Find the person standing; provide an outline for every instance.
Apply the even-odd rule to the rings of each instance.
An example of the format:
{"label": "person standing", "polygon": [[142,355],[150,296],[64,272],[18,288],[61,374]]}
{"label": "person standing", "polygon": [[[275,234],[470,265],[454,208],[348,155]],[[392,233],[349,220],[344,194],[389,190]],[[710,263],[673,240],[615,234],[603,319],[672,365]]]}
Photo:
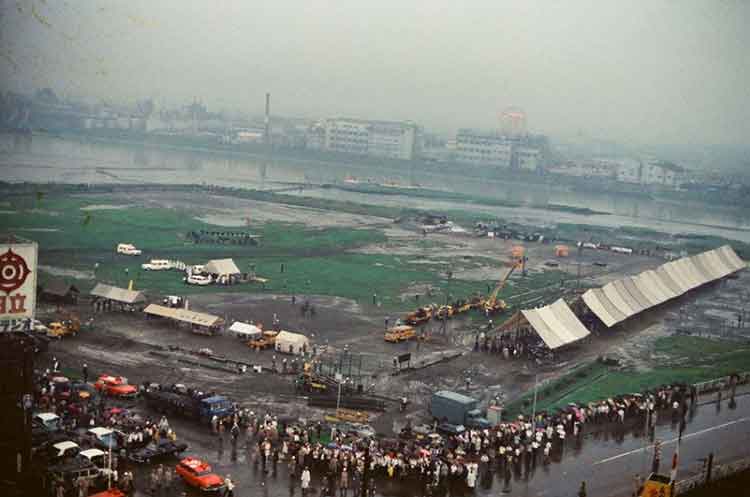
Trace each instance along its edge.
{"label": "person standing", "polygon": [[224,482],[225,488],[224,497],[234,497],[234,495],[233,491],[235,486],[234,485],[233,481],[231,479],[231,475],[228,474],[225,479]]}
{"label": "person standing", "polygon": [[349,484],[349,477],[346,465],[344,466],[341,473],[339,485],[340,487],[340,497],[346,497],[348,492]]}
{"label": "person standing", "polygon": [[82,368],[83,381],[84,383],[88,383],[88,368],[87,363],[84,362]]}
{"label": "person standing", "polygon": [[310,472],[308,467],[305,467],[301,475],[301,486],[303,495],[306,495],[310,485],[311,477]]}

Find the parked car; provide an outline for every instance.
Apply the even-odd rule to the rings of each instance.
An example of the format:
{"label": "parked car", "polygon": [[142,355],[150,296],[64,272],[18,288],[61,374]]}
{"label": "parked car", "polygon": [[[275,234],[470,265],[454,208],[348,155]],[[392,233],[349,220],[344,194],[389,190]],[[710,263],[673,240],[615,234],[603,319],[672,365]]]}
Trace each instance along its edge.
{"label": "parked car", "polygon": [[130,256],[138,256],[142,254],[141,250],[136,248],[133,244],[123,243],[119,243],[116,248],[117,253]]}
{"label": "parked car", "polygon": [[169,270],[173,269],[172,263],[168,260],[164,260],[152,259],[149,263],[145,263],[141,265],[141,269],[148,271]]}
{"label": "parked car", "polygon": [[95,427],[87,430],[85,436],[87,441],[93,446],[103,450],[109,450],[109,448],[116,450],[119,448],[116,434],[112,429],[104,427]]}
{"label": "parked car", "polygon": [[101,474],[100,470],[91,462],[83,458],[77,458],[70,461],[50,466],[47,471],[48,488],[54,488],[57,484],[62,484],[67,488],[73,488],[82,479],[87,480],[91,483],[95,483]]}
{"label": "parked car", "polygon": [[37,423],[47,431],[51,433],[56,432],[61,430],[61,418],[57,414],[48,412],[46,413],[38,413],[33,416],[32,422]]}
{"label": "parked car", "polygon": [[138,390],[135,386],[128,384],[127,378],[119,376],[101,375],[95,384],[95,388],[103,394],[116,397],[125,398],[131,398],[137,396]]}
{"label": "parked car", "polygon": [[224,480],[218,475],[212,472],[211,466],[207,463],[199,459],[191,457],[188,457],[181,460],[176,467],[177,474],[180,475],[186,484],[202,491],[211,492],[217,492],[224,488]]}
{"label": "parked car", "polygon": [[110,469],[108,458],[108,453],[96,448],[92,448],[80,452],[78,456],[80,460],[88,461],[99,469],[101,474],[106,477],[110,475],[110,472],[114,477],[117,473],[115,469]]}
{"label": "parked car", "polygon": [[47,455],[50,462],[58,462],[65,459],[71,459],[78,455],[80,451],[80,446],[73,441],[67,440],[68,441],[57,442],[47,447]]}
{"label": "parked car", "polygon": [[209,285],[213,283],[213,278],[209,275],[191,274],[183,279],[188,284],[194,285],[205,286]]}
{"label": "parked car", "polygon": [[174,442],[162,439],[156,444],[150,444],[147,446],[128,452],[128,459],[137,463],[150,463],[158,459],[177,456],[188,448],[187,444],[180,442]]}
{"label": "parked car", "polygon": [[449,423],[442,423],[437,426],[437,431],[449,435],[459,435],[467,429],[462,425],[456,425]]}

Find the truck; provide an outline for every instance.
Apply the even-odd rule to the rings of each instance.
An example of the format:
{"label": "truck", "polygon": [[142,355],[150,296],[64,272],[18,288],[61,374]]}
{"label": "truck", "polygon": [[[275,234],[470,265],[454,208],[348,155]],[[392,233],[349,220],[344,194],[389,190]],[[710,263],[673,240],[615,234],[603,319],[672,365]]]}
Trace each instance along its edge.
{"label": "truck", "polygon": [[219,395],[213,395],[199,394],[194,392],[188,393],[158,389],[149,389],[143,395],[148,406],[159,412],[175,414],[203,422],[210,422],[213,416],[220,418],[232,415],[234,411],[233,403],[226,397]]}
{"label": "truck", "polygon": [[432,394],[430,405],[430,415],[436,420],[443,425],[464,426],[471,428],[488,428],[490,425],[489,421],[483,417],[481,411],[477,408],[478,400],[455,392],[447,391],[439,391]]}

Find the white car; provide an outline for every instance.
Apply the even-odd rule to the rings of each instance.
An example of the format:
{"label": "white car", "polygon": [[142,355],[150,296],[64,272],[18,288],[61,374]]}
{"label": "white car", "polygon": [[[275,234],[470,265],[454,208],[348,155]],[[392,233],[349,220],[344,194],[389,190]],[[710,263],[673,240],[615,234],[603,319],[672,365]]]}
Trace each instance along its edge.
{"label": "white car", "polygon": [[213,283],[212,277],[204,275],[196,274],[191,274],[184,279],[187,284],[203,286],[209,285]]}
{"label": "white car", "polygon": [[132,256],[137,256],[142,254],[142,250],[138,249],[132,244],[121,243],[117,245],[116,251],[120,254]]}
{"label": "white car", "polygon": [[204,273],[205,269],[205,265],[194,265],[192,266],[187,266],[186,271],[187,275],[196,274],[200,274]]}
{"label": "white car", "polygon": [[144,270],[148,271],[169,270],[173,268],[172,263],[168,260],[157,260],[153,259],[148,263],[142,264],[141,267]]}
{"label": "white car", "polygon": [[70,441],[64,441],[55,444],[48,448],[48,453],[49,457],[53,460],[58,460],[67,457],[72,457],[77,455],[80,451],[79,445],[74,442]]}

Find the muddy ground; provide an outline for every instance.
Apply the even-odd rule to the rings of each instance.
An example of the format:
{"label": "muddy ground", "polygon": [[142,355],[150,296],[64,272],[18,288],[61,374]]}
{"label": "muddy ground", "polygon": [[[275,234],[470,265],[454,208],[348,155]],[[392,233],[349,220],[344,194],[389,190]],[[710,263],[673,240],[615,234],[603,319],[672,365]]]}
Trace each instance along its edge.
{"label": "muddy ground", "polygon": [[[530,388],[536,374],[541,381],[558,377],[576,365],[603,355],[613,355],[632,366],[644,361],[642,350],[654,336],[662,336],[673,332],[665,323],[679,313],[681,308],[695,301],[708,308],[723,306],[720,299],[733,296],[732,292],[706,288],[689,297],[648,312],[617,330],[599,334],[556,355],[554,362],[540,366],[527,361],[505,361],[497,356],[472,351],[477,326],[471,319],[459,318],[449,321],[445,327],[435,322],[428,325],[430,340],[417,346],[415,342],[394,345],[383,341],[384,316],[372,307],[364,307],[346,299],[312,296],[309,302],[318,309],[313,317],[302,315],[300,301],[293,305],[289,296],[218,294],[192,297],[191,308],[234,319],[271,323],[276,313],[283,329],[303,332],[324,350],[323,357],[332,357],[347,347],[355,355],[362,355],[363,385],[376,393],[395,399],[405,395],[412,401],[408,416],[418,423],[426,417],[425,409],[430,393],[439,389],[451,389],[465,392],[487,401],[497,395],[508,401]],[[163,383],[180,382],[226,393],[242,404],[257,409],[267,408],[280,413],[292,415],[311,414],[303,399],[295,395],[291,376],[266,373],[248,373],[242,375],[177,363],[152,354],[154,350],[172,345],[194,350],[207,347],[215,353],[237,360],[270,368],[274,354],[270,351],[254,352],[235,338],[225,335],[205,337],[156,319],[147,319],[140,313],[109,312],[94,315],[85,303],[75,309],[84,319],[93,314],[94,329],[52,344],[49,352],[60,358],[64,367],[78,369],[86,361],[93,372],[125,375],[136,383],[147,380]],[[394,377],[391,361],[394,355],[408,351],[413,353],[415,363],[438,357],[442,354],[460,355],[454,359]],[[397,427],[394,403],[375,425],[386,433]],[[44,307],[39,310],[51,317],[55,309]],[[471,376],[472,386],[466,392],[465,379]]]}
{"label": "muddy ground", "polygon": [[[739,280],[707,287],[630,320],[615,329],[600,333],[555,355],[554,361],[541,365],[521,360],[505,361],[499,357],[472,351],[474,340],[486,319],[478,314],[455,318],[444,324],[432,321],[423,328],[429,339],[423,343],[388,344],[382,338],[387,318],[392,325],[399,315],[388,314],[376,305],[336,297],[299,295],[294,305],[290,296],[246,293],[215,293],[190,296],[190,308],[224,317],[230,325],[235,320],[262,322],[269,328],[276,315],[282,329],[304,333],[317,345],[325,361],[347,349],[361,360],[361,381],[365,388],[394,399],[405,396],[412,401],[408,416],[419,422],[424,417],[428,394],[439,389],[466,391],[466,377],[472,378],[468,393],[486,401],[497,395],[509,400],[530,388],[537,374],[541,380],[556,378],[580,363],[608,354],[637,369],[647,369],[654,358],[645,353],[654,338],[674,333],[683,323],[675,324],[678,316],[689,315],[690,327],[716,331],[718,321],[727,321],[746,300],[746,275]],[[84,302],[74,309],[85,320],[94,316],[94,329],[53,344],[49,352],[61,359],[63,366],[77,370],[86,361],[93,372],[125,375],[134,382],[151,381],[162,383],[180,382],[226,393],[242,404],[258,409],[266,407],[282,414],[321,413],[307,408],[304,400],[295,395],[291,376],[249,372],[243,375],[175,362],[152,352],[172,345],[194,350],[206,348],[232,359],[268,367],[272,364],[273,351],[253,352],[243,343],[225,334],[209,338],[137,313],[110,312],[93,315],[90,306]],[[357,252],[397,255],[425,263],[426,270],[433,270],[442,261],[466,257],[482,263],[456,273],[455,278],[480,281],[500,279],[506,272],[512,248],[520,242],[486,238],[454,233],[424,234],[383,218],[336,213],[212,195],[191,196],[182,192],[159,195],[114,195],[115,204],[189,208],[216,223],[230,226],[269,221],[291,221],[316,226],[378,227],[386,233],[387,241],[361,248]],[[555,244],[525,243],[529,272],[551,269],[567,272],[566,295],[574,295],[577,287],[598,286],[621,277],[654,268],[665,261],[658,258],[570,247],[570,257],[555,258]],[[422,364],[447,355],[454,358],[425,368],[393,376],[392,357],[410,351],[415,364]],[[392,412],[376,421],[377,428],[387,433],[394,427]],[[316,308],[314,316],[302,314],[301,305],[305,299]],[[54,308],[40,306],[41,319],[53,319]],[[412,293],[426,293],[425,288],[414,288]],[[504,316],[495,316],[494,323],[502,322]],[[97,208],[112,208],[112,204],[101,204]],[[523,277],[518,271],[513,277],[513,281]],[[149,295],[156,302],[161,296]]]}

